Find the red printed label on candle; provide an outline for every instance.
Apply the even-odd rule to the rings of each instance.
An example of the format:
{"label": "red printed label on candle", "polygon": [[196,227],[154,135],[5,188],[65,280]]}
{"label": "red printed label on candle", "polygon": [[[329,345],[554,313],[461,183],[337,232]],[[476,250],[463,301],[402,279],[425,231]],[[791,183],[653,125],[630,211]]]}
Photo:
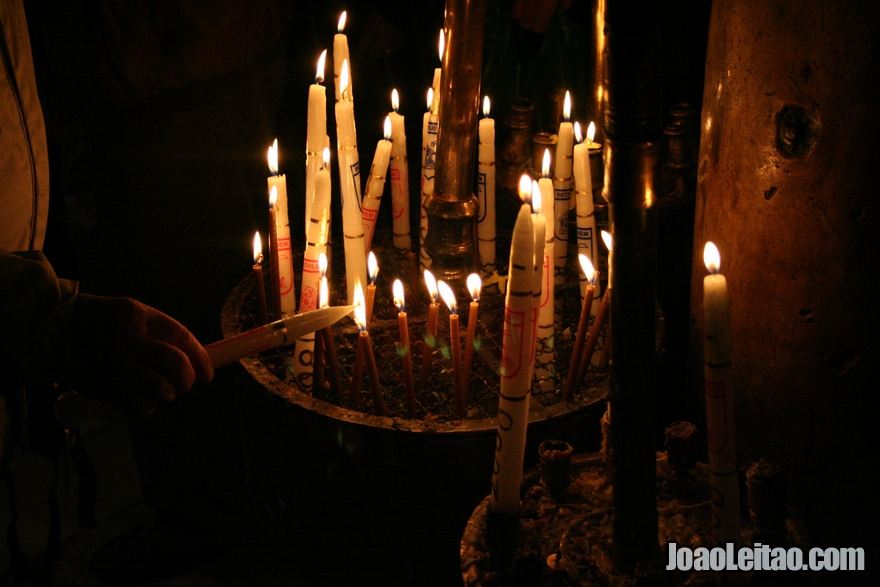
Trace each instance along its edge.
{"label": "red printed label on candle", "polygon": [[377,216],[378,210],[367,207],[364,207],[362,210],[364,222],[374,222]]}
{"label": "red printed label on candle", "polygon": [[310,259],[304,258],[303,265],[303,273],[319,273],[319,269],[318,265],[317,260]]}
{"label": "red printed label on candle", "polygon": [[726,424],[727,420],[725,394],[725,386],[723,382],[712,381],[707,379],[705,383],[707,422],[707,440],[709,452],[720,452],[724,450],[727,442],[727,432]]}
{"label": "red printed label on candle", "polygon": [[505,310],[502,360],[501,365],[501,376],[508,379],[516,376],[523,366],[526,353],[525,345],[527,341],[523,341],[525,320],[525,312],[511,310],[507,307]]}

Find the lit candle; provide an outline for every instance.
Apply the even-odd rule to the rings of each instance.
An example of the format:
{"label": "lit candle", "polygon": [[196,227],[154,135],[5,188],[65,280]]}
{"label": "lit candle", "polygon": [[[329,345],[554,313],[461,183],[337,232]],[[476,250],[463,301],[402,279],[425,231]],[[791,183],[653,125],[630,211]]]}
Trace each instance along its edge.
{"label": "lit candle", "polygon": [[393,298],[395,306],[398,308],[398,323],[400,335],[400,341],[399,354],[401,355],[403,363],[403,371],[409,418],[416,418],[416,405],[415,400],[409,335],[407,314],[405,310],[405,305],[404,290],[402,282],[397,278],[393,284]]}
{"label": "lit candle", "polygon": [[429,111],[425,115],[423,127],[423,154],[421,184],[420,227],[420,259],[423,267],[428,268],[431,263],[431,258],[426,249],[424,242],[428,231],[428,218],[426,209],[427,199],[433,195],[435,171],[437,140],[439,129],[439,116],[431,107],[435,94],[433,89],[429,89],[428,94]]}
{"label": "lit candle", "polygon": [[359,329],[358,350],[352,380],[352,386],[350,392],[352,397],[359,395],[363,371],[365,364],[369,375],[374,406],[379,415],[385,415],[385,408],[374,355],[368,329],[363,291],[359,283],[355,295],[356,301],[353,312],[355,321]]}
{"label": "lit candle", "polygon": [[456,402],[456,412],[459,418],[464,418],[466,411],[461,381],[462,367],[460,340],[460,335],[459,318],[457,310],[457,301],[454,293],[450,287],[444,281],[438,281],[438,287],[439,291],[450,312],[450,341],[452,350],[453,368],[452,373],[454,385],[454,391]]}
{"label": "lit candle", "polygon": [[[341,402],[343,397],[343,393],[337,355],[333,337],[332,328],[328,326],[322,329],[323,346],[325,362],[330,370],[332,389]],[[326,255],[322,252],[319,256],[319,270],[321,274],[321,280],[319,294],[319,306],[321,309],[329,307],[329,295],[328,282],[326,274],[328,264]]]}
{"label": "lit candle", "polygon": [[272,298],[272,303],[273,315],[276,319],[281,317],[281,307],[280,294],[278,286],[280,272],[278,254],[277,229],[277,186],[270,189],[269,196],[269,229],[270,265],[270,283]]}
{"label": "lit candle", "polygon": [[434,347],[436,342],[437,324],[439,309],[439,304],[438,299],[439,295],[436,280],[430,270],[424,269],[424,279],[431,301],[429,306],[427,323],[423,337],[424,339],[423,356],[421,372],[421,385],[420,389],[424,392],[427,388],[432,366],[432,358]]}
{"label": "lit candle", "polygon": [[[555,281],[557,285],[562,285],[565,280],[565,269],[567,262],[568,240],[568,219],[571,208],[573,139],[573,126],[570,120],[571,116],[571,99],[570,92],[566,91],[564,100],[563,113],[564,120],[559,125],[557,142],[555,154],[553,187],[554,191],[553,212],[555,239],[554,249]],[[561,299],[560,301],[559,315],[561,320]]]}
{"label": "lit candle", "polygon": [[483,118],[479,121],[478,134],[479,138],[478,155],[477,195],[478,205],[477,232],[479,247],[481,269],[484,275],[488,277],[495,272],[496,236],[495,197],[496,178],[495,133],[495,124],[494,119],[490,118],[490,102],[487,95],[483,101]]}
{"label": "lit candle", "polygon": [[367,263],[368,267],[368,282],[366,300],[366,320],[368,324],[371,322],[376,290],[376,281],[379,270],[377,260],[374,253],[371,250],[368,255]]}
{"label": "lit candle", "polygon": [[602,239],[608,251],[608,276],[607,289],[611,289],[612,285],[613,267],[612,261],[613,257],[613,237],[609,232],[602,230],[601,235]]}
{"label": "lit candle", "polygon": [[470,382],[475,341],[475,334],[478,321],[479,301],[481,292],[482,282],[478,274],[474,273],[469,275],[466,282],[470,294],[472,298],[469,308],[468,324],[466,337],[464,367],[462,378],[463,390],[466,406],[468,401]]}
{"label": "lit candle", "polygon": [[[303,256],[300,303],[300,312],[306,312],[317,308],[321,274],[318,263],[319,255],[326,252],[326,228],[325,224],[330,203],[330,175],[327,167],[329,163],[329,149],[325,149],[322,155],[325,165],[319,171],[315,181],[315,190],[314,205],[308,222],[306,245]],[[313,370],[315,338],[315,333],[308,333],[297,340],[293,364],[293,369],[298,385],[306,391],[312,386],[311,377]]]}
{"label": "lit candle", "polygon": [[[555,237],[552,230],[546,230],[547,225],[552,225],[544,211],[544,190],[534,189],[537,185],[533,183],[532,198],[532,206],[534,213],[533,223],[536,234],[535,250],[537,267],[536,272],[537,285],[534,291],[540,294],[538,304],[537,315],[535,372],[542,391],[553,391],[555,384],[554,349],[555,345],[554,330],[554,304],[555,288],[553,267],[554,243]],[[545,159],[549,152],[545,151]]]}
{"label": "lit candle", "polygon": [[345,99],[349,94],[349,75],[348,62],[344,61],[341,68],[340,81],[343,99],[336,103],[336,111],[339,167],[342,202],[344,245],[346,265],[346,279],[349,303],[353,303],[355,287],[358,283],[366,283],[366,252],[365,248],[363,218],[361,208],[359,167],[353,106],[351,99]]}
{"label": "lit candle", "polygon": [[323,85],[325,64],[327,52],[325,49],[319,58],[316,72],[315,83],[310,86],[308,98],[307,144],[305,208],[306,232],[307,236],[309,219],[312,218],[311,209],[314,198],[316,177],[322,165],[322,157],[326,136],[326,92]]}
{"label": "lit candle", "polygon": [[587,133],[587,143],[589,154],[592,184],[592,190],[594,195],[602,190],[604,177],[602,172],[603,168],[602,153],[602,144],[594,142],[596,131],[595,123],[591,121],[588,126]]}
{"label": "lit candle", "polygon": [[578,326],[573,343],[573,350],[567,377],[563,392],[564,399],[568,400],[577,382],[576,378],[587,334],[595,288],[595,281],[598,275],[589,257],[581,252],[579,256],[580,266],[586,282],[586,294],[583,300]]}
{"label": "lit candle", "polygon": [[269,321],[265,287],[263,278],[262,261],[263,260],[262,247],[259,231],[255,233],[253,245],[254,255],[253,277],[258,305],[259,318],[259,324],[265,324]]}
{"label": "lit candle", "polygon": [[741,543],[739,516],[739,494],[737,475],[734,396],[730,378],[732,359],[732,347],[728,290],[725,276],[720,273],[720,255],[716,246],[710,240],[704,247],[704,262],[710,274],[704,277],[703,306],[703,323],[708,450],[711,486],[719,497],[712,500],[713,517],[718,523],[713,529],[716,539],[721,542]]}
{"label": "lit candle", "polygon": [[[613,246],[613,240],[611,234],[606,231],[601,231],[602,238],[608,250],[608,283],[602,298],[601,304],[589,333],[580,362],[580,366],[578,370],[577,381],[581,381],[586,374],[588,368],[591,363],[593,354],[606,319],[609,315],[612,286],[611,275],[611,266]],[[607,345],[610,341],[610,322],[606,333],[605,344]]]}
{"label": "lit candle", "polygon": [[386,117],[384,123],[384,138],[378,142],[371,167],[362,203],[362,210],[366,250],[370,249],[383,193],[392,150],[391,135],[391,122],[390,117]]}
{"label": "lit candle", "polygon": [[277,138],[268,151],[268,165],[271,173],[267,181],[271,199],[271,191],[276,189],[276,196],[274,205],[275,213],[276,243],[271,243],[277,252],[279,270],[277,278],[277,290],[280,300],[281,316],[289,316],[295,313],[296,303],[294,285],[288,207],[288,203],[285,174],[279,174],[279,156]]}
{"label": "lit candle", "polygon": [[[337,33],[334,37],[333,51],[334,63],[334,81],[336,97],[337,102],[343,100],[341,82],[341,74],[343,67],[343,63],[350,60],[348,42],[344,30],[347,18],[347,12],[343,10],[338,21]],[[348,85],[348,101],[352,100],[353,96],[350,79]]]}
{"label": "lit candle", "polygon": [[[439,113],[440,87],[442,71],[442,67],[435,68],[432,85],[433,93],[433,99],[430,108],[432,113],[437,114]],[[442,28],[439,33],[438,48],[439,59],[442,65],[443,58],[445,47],[445,32]]]}
{"label": "lit candle", "polygon": [[[589,145],[583,142],[580,125],[575,121],[574,126],[574,132],[577,143],[573,149],[573,172],[575,183],[576,213],[577,219],[577,237],[578,253],[588,256],[593,266],[597,265],[595,237],[596,231],[591,173],[589,161]],[[582,301],[585,297],[590,276],[586,275],[581,280],[580,285]],[[592,307],[589,313],[594,313]]]}
{"label": "lit candle", "polygon": [[391,140],[392,146],[390,167],[391,183],[393,247],[408,251],[412,248],[411,243],[408,167],[406,149],[405,118],[398,112],[399,106],[399,98],[398,93],[395,88],[392,92],[392,112],[388,113],[391,121]]}
{"label": "lit candle", "polygon": [[530,351],[534,337],[531,321],[535,246],[532,219],[528,205],[522,205],[513,230],[505,306],[497,435],[495,449],[490,506],[495,512],[514,513],[520,510],[520,492],[523,474],[523,463],[529,408],[529,396],[531,388],[531,374],[528,364],[531,360]]}

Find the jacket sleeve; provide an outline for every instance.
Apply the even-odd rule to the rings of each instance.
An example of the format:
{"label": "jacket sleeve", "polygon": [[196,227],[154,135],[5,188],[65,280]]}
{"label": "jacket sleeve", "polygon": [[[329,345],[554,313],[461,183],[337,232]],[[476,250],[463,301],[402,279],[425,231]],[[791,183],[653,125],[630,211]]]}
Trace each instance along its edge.
{"label": "jacket sleeve", "polygon": [[54,328],[62,328],[69,315],[77,290],[77,282],[58,279],[46,257],[40,251],[10,252],[0,249],[0,391],[32,383],[51,381],[51,367],[49,360],[51,336]]}

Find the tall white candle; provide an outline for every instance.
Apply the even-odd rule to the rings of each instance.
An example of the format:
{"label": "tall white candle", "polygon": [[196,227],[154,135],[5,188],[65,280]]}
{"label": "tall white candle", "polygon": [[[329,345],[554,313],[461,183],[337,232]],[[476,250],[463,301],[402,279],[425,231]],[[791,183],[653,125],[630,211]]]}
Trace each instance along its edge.
{"label": "tall white candle", "polygon": [[[579,123],[574,122],[574,132],[577,143],[573,149],[573,172],[575,183],[576,213],[577,219],[577,237],[578,253],[587,256],[594,267],[598,266],[596,243],[596,228],[588,145],[584,143]],[[584,299],[589,281],[588,276],[583,276],[580,281],[581,299]],[[594,299],[593,307],[597,309],[598,299]],[[590,313],[594,313],[592,307]]]}
{"label": "tall white candle", "polygon": [[[430,108],[431,112],[435,113],[439,113],[440,88],[442,72],[442,68],[439,67],[435,69],[432,82],[433,96]],[[438,47],[439,60],[440,60],[442,64],[445,47],[445,31],[441,29],[439,34]]]}
{"label": "tall white candle", "polygon": [[479,138],[478,155],[478,170],[477,191],[478,207],[477,232],[481,269],[484,276],[489,277],[495,272],[496,236],[495,196],[496,179],[495,157],[495,124],[493,119],[489,117],[490,111],[490,102],[487,95],[483,101],[483,118],[479,121],[478,134]]}
{"label": "tall white candle", "polygon": [[[422,184],[420,220],[420,257],[423,268],[430,267],[431,259],[425,247],[424,241],[428,230],[428,221],[426,209],[427,200],[434,194],[434,185],[437,141],[439,129],[439,115],[431,109],[426,116],[426,123],[423,128],[423,149]],[[433,90],[429,90],[429,103],[434,94]]]}
{"label": "tall white candle", "polygon": [[535,374],[542,391],[552,391],[555,386],[554,350],[555,346],[554,329],[554,300],[555,286],[553,276],[554,233],[546,228],[548,224],[552,226],[546,214],[541,190],[533,182],[532,205],[534,212],[533,222],[536,235],[535,249],[536,261],[535,275],[537,282],[536,293],[540,292],[537,310]]}
{"label": "tall white candle", "polygon": [[384,138],[378,142],[371,167],[362,203],[362,210],[366,250],[370,249],[380,206],[392,149],[391,136],[391,122],[390,117],[386,117],[384,124]]}
{"label": "tall white candle", "polygon": [[704,247],[704,262],[710,274],[704,277],[703,308],[704,322],[703,326],[705,362],[705,384],[710,482],[714,492],[712,507],[716,524],[712,531],[719,542],[741,544],[741,532],[739,520],[739,491],[737,479],[735,420],[735,403],[731,384],[732,344],[730,329],[729,299],[726,278],[720,272],[720,255],[716,246],[710,240]]}
{"label": "tall white candle", "polygon": [[501,377],[497,427],[490,506],[495,512],[514,513],[520,509],[520,491],[523,475],[523,464],[529,409],[529,399],[531,387],[530,352],[534,335],[532,328],[534,261],[534,232],[531,212],[527,203],[520,210],[513,231],[507,287],[503,331]]}
{"label": "tall white candle", "polygon": [[[347,12],[343,10],[338,21],[337,33],[334,37],[333,51],[334,65],[334,76],[335,96],[337,103],[342,99],[341,74],[344,61],[350,62],[349,50],[347,38],[343,31],[347,20]],[[348,94],[347,100],[352,100],[353,96],[351,80],[347,83]]]}
{"label": "tall white candle", "polygon": [[280,296],[280,302],[282,317],[295,315],[296,301],[294,283],[286,182],[286,176],[278,173],[278,144],[276,138],[268,152],[268,164],[271,174],[267,180],[270,197],[274,189],[276,196],[274,200],[276,242],[271,244],[276,247],[279,271],[276,277],[278,285],[276,290]]}
{"label": "tall white candle", "polygon": [[[568,241],[568,219],[572,204],[571,197],[572,189],[573,126],[570,121],[571,111],[571,100],[570,93],[566,91],[563,110],[564,121],[559,125],[554,166],[554,179],[553,224],[555,235],[554,255],[555,275],[555,281],[557,285],[562,285],[565,280],[565,268],[567,263]],[[561,300],[559,300],[559,317],[561,321]]]}
{"label": "tall white candle", "polygon": [[353,109],[353,102],[347,98],[349,89],[348,62],[344,60],[340,77],[343,99],[337,102],[335,107],[337,125],[338,157],[342,203],[344,246],[346,265],[346,277],[349,303],[353,303],[356,286],[366,284],[366,254],[363,227],[363,217],[361,208],[359,165]]}
{"label": "tall white candle", "polygon": [[[313,201],[312,212],[308,222],[308,230],[303,259],[300,302],[300,314],[317,308],[321,276],[318,260],[321,254],[326,255],[326,247],[327,229],[326,224],[330,203],[329,149],[324,149],[322,156],[323,165],[317,175],[315,182],[315,196]],[[315,333],[310,331],[297,339],[293,366],[298,385],[306,391],[312,387],[312,380]]]}
{"label": "tall white candle", "polygon": [[391,142],[392,146],[390,167],[391,185],[393,246],[398,249],[410,251],[411,247],[411,240],[408,169],[405,128],[405,117],[398,112],[399,106],[399,98],[396,88],[392,92],[392,112],[388,113],[391,121]]}
{"label": "tall white candle", "polygon": [[[550,203],[554,201],[554,196],[553,183],[550,177],[550,163],[551,159],[549,149],[545,149],[542,164],[542,177],[537,183],[540,190],[542,201],[545,203],[549,213],[547,216],[552,218],[553,210]],[[547,222],[546,232],[554,233],[554,224],[551,220]],[[550,299],[555,311],[555,300],[552,296]],[[555,317],[561,321],[561,310]],[[553,270],[548,274],[551,276],[551,281],[554,281]],[[555,264],[551,263],[549,266],[555,270]],[[555,248],[555,240],[554,242],[554,250]]]}
{"label": "tall white candle", "polygon": [[323,84],[325,63],[327,51],[323,50],[318,61],[315,82],[309,87],[308,106],[306,156],[305,224],[308,237],[308,224],[311,217],[311,207],[314,199],[315,179],[322,165],[322,154],[326,137],[326,92]]}

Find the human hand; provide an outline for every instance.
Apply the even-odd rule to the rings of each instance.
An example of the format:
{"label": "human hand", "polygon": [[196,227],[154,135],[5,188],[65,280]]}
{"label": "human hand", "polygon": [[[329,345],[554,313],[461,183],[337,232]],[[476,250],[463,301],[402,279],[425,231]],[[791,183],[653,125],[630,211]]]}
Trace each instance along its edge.
{"label": "human hand", "polygon": [[52,358],[57,381],[85,394],[127,408],[133,408],[146,414],[152,413],[160,402],[171,402],[178,393],[186,392],[197,382],[209,382],[213,377],[213,370],[206,351],[191,333],[176,320],[153,308],[132,299],[78,294],[73,302],[70,316],[65,325],[53,333]]}
{"label": "human hand", "polygon": [[553,15],[557,9],[568,10],[571,6],[573,0],[516,0],[513,9],[513,16],[524,28],[532,30],[538,33],[544,33],[548,28]]}

